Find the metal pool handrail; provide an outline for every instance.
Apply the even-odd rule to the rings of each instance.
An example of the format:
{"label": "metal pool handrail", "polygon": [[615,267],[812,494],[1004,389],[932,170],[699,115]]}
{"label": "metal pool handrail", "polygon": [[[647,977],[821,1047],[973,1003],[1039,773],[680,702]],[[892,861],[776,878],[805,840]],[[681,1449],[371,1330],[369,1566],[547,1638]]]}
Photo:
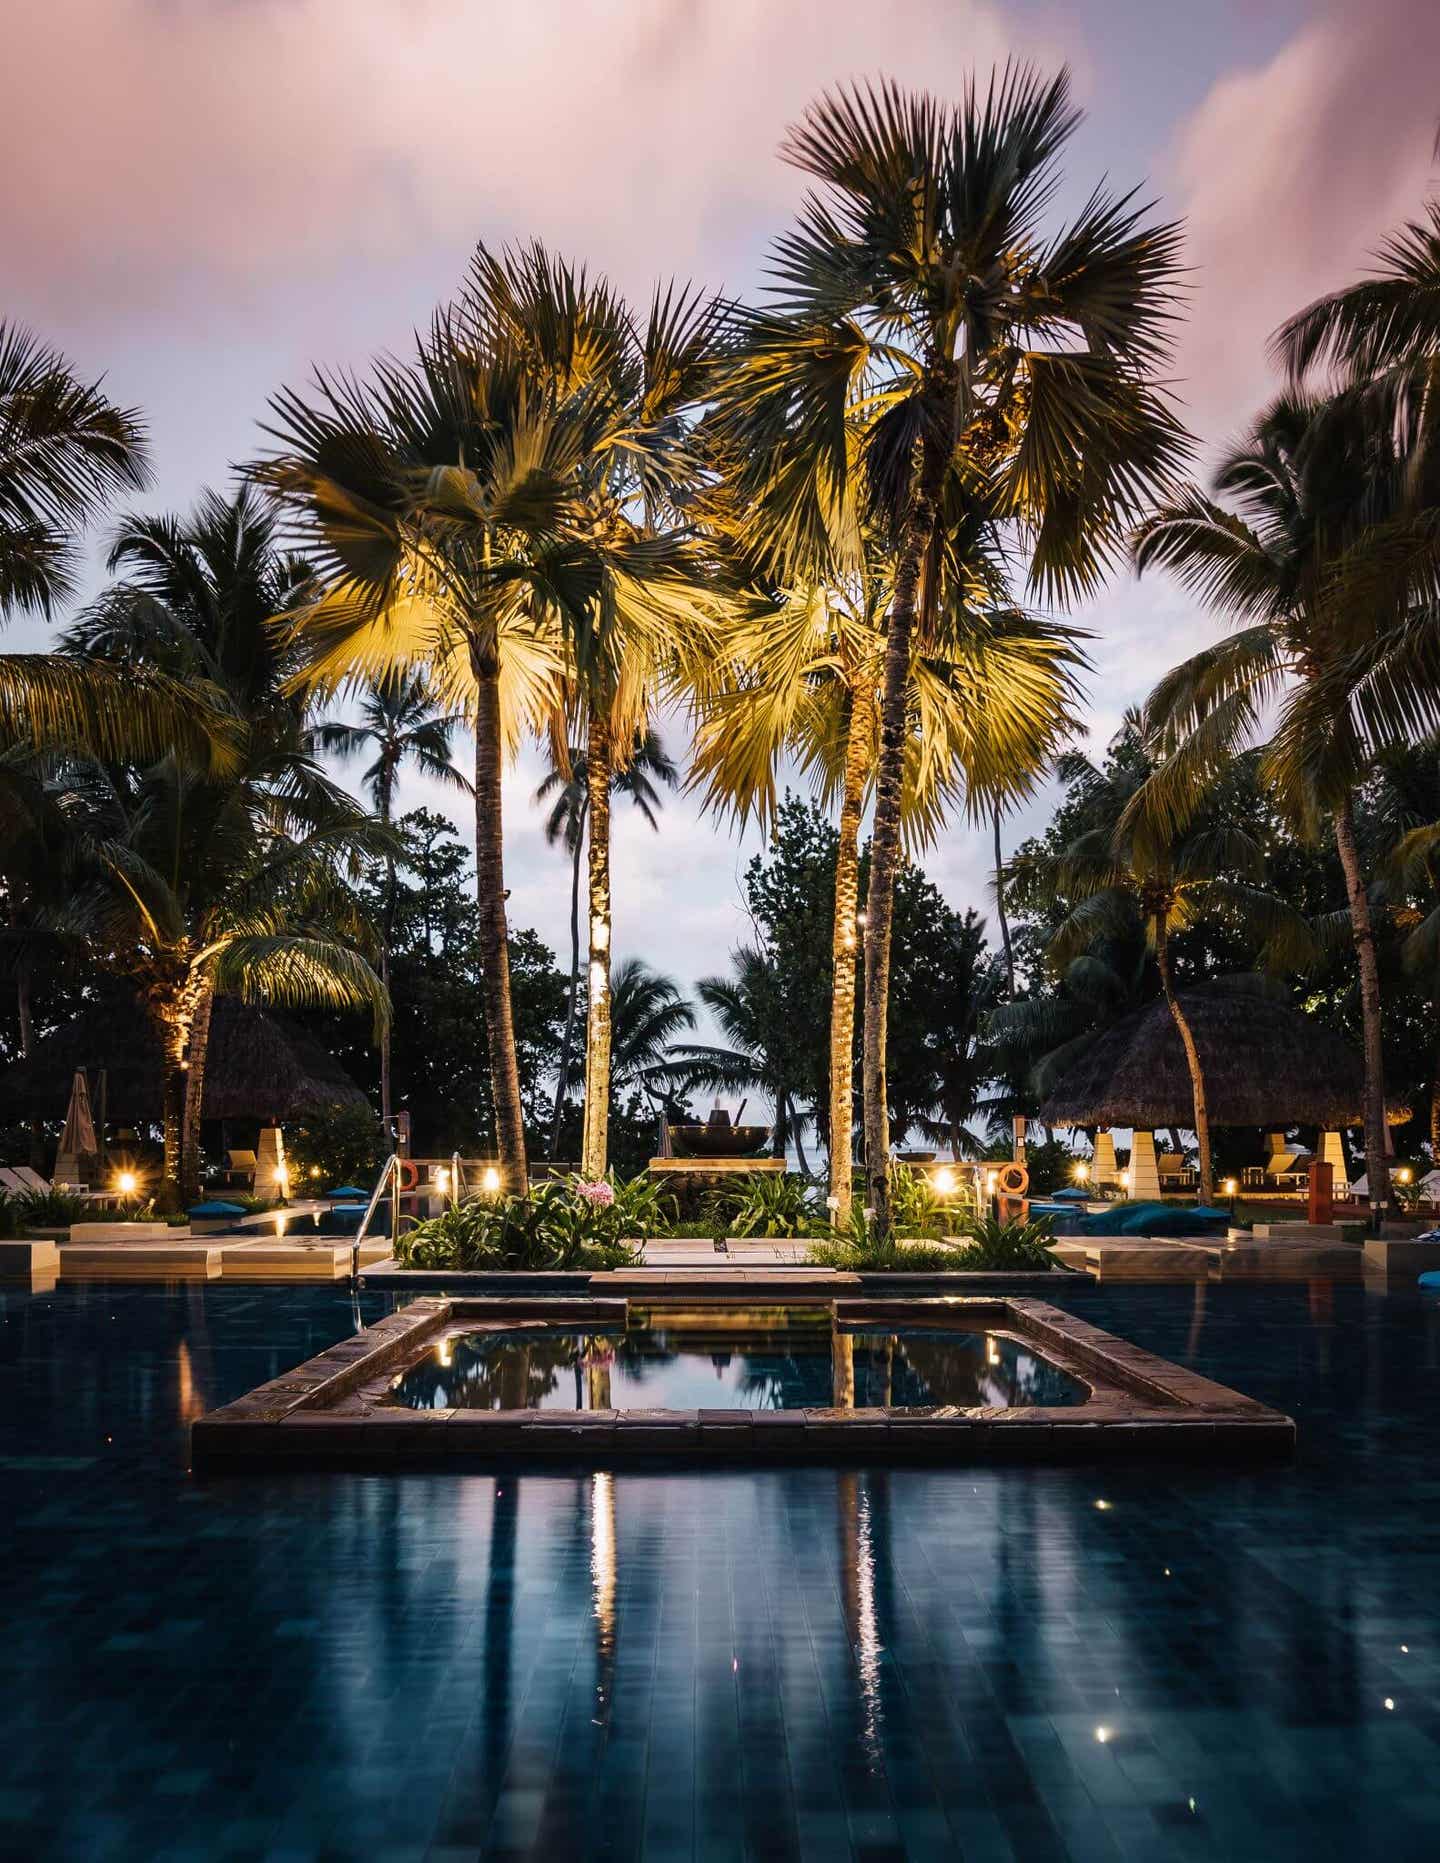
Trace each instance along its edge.
{"label": "metal pool handrail", "polygon": [[352,1248],[351,1280],[359,1279],[359,1251],[388,1181],[392,1189],[391,1239],[393,1247],[399,1240],[400,1169],[401,1158],[399,1152],[390,1154],[383,1168],[356,1233]]}

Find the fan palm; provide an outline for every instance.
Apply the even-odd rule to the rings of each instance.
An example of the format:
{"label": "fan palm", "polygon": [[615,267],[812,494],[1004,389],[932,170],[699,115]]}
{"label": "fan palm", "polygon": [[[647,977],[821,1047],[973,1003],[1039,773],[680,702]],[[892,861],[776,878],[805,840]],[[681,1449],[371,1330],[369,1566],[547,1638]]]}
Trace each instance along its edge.
{"label": "fan palm", "polygon": [[[322,750],[346,760],[374,751],[376,756],[361,778],[380,821],[388,827],[393,821],[395,795],[401,770],[408,763],[438,782],[469,792],[471,784],[455,766],[452,757],[452,734],[464,722],[459,713],[445,711],[431,692],[423,672],[401,673],[369,685],[362,694],[359,723],[328,720],[313,725],[310,740]],[[380,950],[381,978],[388,994],[390,986],[390,956],[395,905],[396,871],[394,852],[387,850],[385,903]],[[391,1034],[387,1024],[381,1036],[381,1116],[388,1133],[392,1124]]]}
{"label": "fan palm", "polygon": [[885,1020],[914,641],[943,643],[945,592],[952,537],[971,535],[977,518],[1027,548],[1031,585],[1052,598],[1095,589],[1113,550],[1184,454],[1184,437],[1153,378],[1167,351],[1177,265],[1176,230],[1149,222],[1132,200],[1095,193],[1074,221],[1047,240],[1038,225],[1057,183],[1059,158],[1078,121],[1065,72],[1047,82],[1025,67],[1008,67],[953,106],[888,85],[835,91],[811,108],[783,145],[786,158],[820,184],[774,249],[772,307],[744,321],[725,399],[733,456],[744,463],[738,491],[779,579],[827,578],[847,507],[862,513],[895,552],[885,637],[872,861],[866,905],[864,1085],[867,1193],[883,1235],[889,1226],[889,1139],[885,1081]]}
{"label": "fan palm", "polygon": [[[590,806],[587,754],[584,746],[570,746],[564,761],[554,764],[535,792],[536,803],[551,803],[543,828],[549,845],[563,844],[572,864],[570,916],[571,970],[550,1129],[549,1156],[552,1163],[558,1155],[561,1112],[568,1084],[581,972],[579,911],[580,880]],[[658,831],[658,814],[663,802],[657,782],[673,789],[678,785],[678,771],[655,732],[647,731],[637,741],[627,761],[611,776],[610,791],[628,798],[651,827]],[[612,979],[612,1044],[615,1011],[613,1000],[616,986]]]}
{"label": "fan palm", "polygon": [[[830,1194],[836,1227],[848,1224],[851,1205],[855,1002],[859,942],[859,838],[879,753],[879,701],[886,643],[878,620],[890,596],[886,560],[872,543],[862,554],[860,574],[850,582],[796,589],[776,612],[739,616],[725,631],[706,680],[695,691],[697,723],[691,782],[704,785],[710,803],[765,821],[774,814],[776,765],[783,754],[795,755],[826,803],[840,802],[832,939],[831,1055],[828,1118]],[[952,803],[973,811],[989,796],[997,807],[1028,792],[1073,721],[1070,710],[1082,657],[1075,633],[1007,607],[979,607],[953,626],[943,651],[917,651],[912,661],[901,816],[911,848],[930,845]],[[976,590],[999,587],[999,577],[983,561],[977,567]]]}
{"label": "fan palm", "polygon": [[801,1144],[802,1109],[795,1104],[781,1031],[784,1025],[779,1000],[779,985],[774,968],[763,952],[751,947],[740,947],[732,953],[733,976],[701,978],[695,985],[696,994],[730,1045],[680,1044],[673,1049],[674,1077],[688,1087],[702,1087],[735,1093],[763,1092],[774,1105],[772,1153],[783,1158],[788,1137],[794,1135],[801,1171],[809,1171]]}
{"label": "fan palm", "polygon": [[1327,400],[1287,394],[1267,408],[1215,475],[1215,500],[1192,486],[1138,529],[1135,550],[1139,570],[1165,566],[1206,604],[1241,625],[1228,638],[1183,662],[1160,681],[1147,704],[1147,721],[1158,757],[1147,806],[1175,826],[1189,815],[1219,769],[1274,721],[1258,773],[1292,821],[1312,836],[1328,818],[1344,875],[1360,985],[1365,1054],[1367,1171],[1372,1206],[1378,1214],[1388,1195],[1380,986],[1371,910],[1355,827],[1355,794],[1377,754],[1440,724],[1440,680],[1425,677],[1426,641],[1434,637],[1434,613],[1388,573],[1388,520],[1403,506],[1416,419],[1397,420],[1364,397],[1343,395]]}
{"label": "fan palm", "polygon": [[612,981],[612,1086],[616,1095],[637,1088],[653,1099],[665,1097],[675,1075],[674,1044],[678,1035],[694,1027],[695,1012],[673,979],[651,969],[643,960],[631,957],[616,965]]}

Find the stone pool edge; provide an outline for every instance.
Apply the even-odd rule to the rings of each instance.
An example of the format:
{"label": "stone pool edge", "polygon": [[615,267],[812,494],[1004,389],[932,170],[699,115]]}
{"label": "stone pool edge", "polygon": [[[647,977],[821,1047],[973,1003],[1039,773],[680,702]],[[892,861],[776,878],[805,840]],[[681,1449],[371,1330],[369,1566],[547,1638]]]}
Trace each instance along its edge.
{"label": "stone pool edge", "polygon": [[659,1457],[690,1461],[863,1460],[1084,1462],[1118,1456],[1195,1460],[1283,1458],[1294,1452],[1294,1420],[1039,1300],[1010,1297],[887,1300],[831,1299],[836,1324],[1004,1329],[1042,1348],[1047,1358],[1082,1377],[1093,1393],[1084,1405],[1062,1408],[975,1409],[951,1407],[753,1412],[740,1410],[563,1412],[409,1411],[363,1399],[361,1388],[416,1356],[430,1339],[461,1323],[623,1324],[628,1303],[622,1300],[475,1300],[426,1296],[191,1425],[192,1465],[201,1472],[311,1465],[366,1469],[545,1460],[615,1463]]}

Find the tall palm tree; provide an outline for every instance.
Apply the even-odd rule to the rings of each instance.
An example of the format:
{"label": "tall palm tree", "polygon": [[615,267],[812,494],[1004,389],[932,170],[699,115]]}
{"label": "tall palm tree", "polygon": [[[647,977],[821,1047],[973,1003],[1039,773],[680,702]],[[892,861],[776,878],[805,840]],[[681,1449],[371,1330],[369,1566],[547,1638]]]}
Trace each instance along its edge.
{"label": "tall palm tree", "polygon": [[1420,416],[1347,394],[1326,400],[1287,394],[1267,408],[1214,476],[1215,498],[1189,487],[1138,530],[1135,547],[1138,568],[1166,567],[1206,604],[1240,626],[1226,639],[1183,662],[1160,681],[1148,701],[1147,719],[1159,760],[1146,806],[1175,825],[1191,813],[1220,767],[1272,725],[1258,773],[1292,821],[1312,837],[1328,817],[1344,876],[1361,994],[1366,1082],[1365,1125],[1369,1194],[1376,1219],[1388,1199],[1380,981],[1368,887],[1355,830],[1355,794],[1376,755],[1440,725],[1440,682],[1435,679],[1434,612],[1389,573],[1392,518],[1403,509]]}
{"label": "tall palm tree", "polygon": [[534,245],[500,258],[479,249],[467,285],[467,299],[526,355],[550,393],[587,396],[599,415],[571,482],[594,590],[585,611],[567,630],[576,673],[566,708],[585,728],[589,945],[582,1174],[596,1180],[607,1170],[611,1051],[611,935],[610,799],[615,775],[647,735],[654,701],[684,637],[705,634],[714,597],[706,559],[695,545],[687,505],[701,478],[701,455],[691,438],[694,415],[710,380],[718,310],[689,288],[656,290],[643,325],[605,281]]}
{"label": "tall palm tree", "polygon": [[232,992],[252,1001],[372,1009],[379,1033],[388,1015],[388,1000],[366,957],[370,934],[347,884],[358,860],[390,845],[388,833],[327,778],[309,751],[304,701],[292,692],[295,657],[269,624],[306,570],[277,548],[275,519],[248,489],[229,499],[208,493],[191,518],[127,518],[109,554],[112,569],[125,572],[63,635],[63,650],[82,665],[156,669],[178,682],[205,679],[246,722],[240,766],[221,775],[189,773],[170,757],[141,767],[93,764],[77,772],[94,882],[73,900],[69,924],[107,964],[133,979],[160,1034],[164,1058],[164,1202],[192,1199],[197,1183],[210,1019],[215,995]]}
{"label": "tall palm tree", "polygon": [[1184,436],[1155,380],[1168,349],[1178,258],[1176,229],[1148,222],[1143,209],[1097,190],[1074,221],[1047,239],[1039,225],[1058,181],[1058,160],[1078,121],[1066,72],[1046,81],[1028,68],[1010,66],[951,105],[887,85],[837,90],[821,99],[789,134],[782,154],[819,184],[774,250],[772,306],[744,321],[725,401],[744,504],[780,578],[830,575],[839,511],[861,509],[895,553],[880,697],[880,737],[865,946],[864,1102],[867,1191],[882,1235],[889,1227],[889,1133],[884,1069],[889,966],[914,639],[943,641],[949,540],[975,516],[1028,551],[1031,585],[1052,599],[1095,589],[1114,550],[1185,453]]}
{"label": "tall palm tree", "polygon": [[[832,933],[832,996],[828,1120],[830,1193],[836,1227],[847,1225],[851,1205],[855,998],[862,924],[859,909],[860,830],[879,755],[879,700],[886,646],[879,620],[890,593],[887,561],[872,539],[862,553],[859,574],[844,582],[798,587],[775,609],[737,615],[721,633],[718,648],[693,692],[697,724],[691,782],[704,788],[709,804],[766,822],[776,806],[776,769],[781,755],[794,756],[826,803],[840,803]],[[918,648],[912,659],[901,809],[902,825],[911,850],[930,845],[953,805],[973,813],[987,797],[1018,799],[1030,790],[1073,721],[1070,709],[1082,660],[1077,633],[990,599],[1003,593],[1003,578],[978,550],[971,558],[973,612],[955,623],[942,651]]]}
{"label": "tall palm tree", "polygon": [[1374,810],[1383,840],[1391,846],[1381,871],[1382,892],[1393,920],[1403,929],[1402,960],[1410,971],[1431,979],[1432,1023],[1437,1037],[1431,1072],[1429,1134],[1432,1161],[1440,1168],[1440,741],[1440,737],[1418,746],[1386,754],[1378,760]]}
{"label": "tall palm tree", "polygon": [[[422,672],[400,673],[368,685],[363,693],[358,724],[324,719],[311,728],[311,740],[323,751],[346,760],[374,751],[376,756],[361,778],[380,821],[388,828],[393,821],[395,796],[400,772],[408,763],[440,783],[470,792],[471,784],[453,763],[452,738],[463,717],[440,706]],[[390,985],[390,948],[393,937],[396,878],[395,855],[387,850],[385,903],[380,950],[381,978],[388,995]],[[381,1116],[388,1133],[392,1125],[391,1033],[387,1023],[381,1038]]]}
{"label": "tall palm tree", "polygon": [[[1143,924],[1162,992],[1184,1051],[1192,1089],[1193,1121],[1199,1152],[1199,1196],[1208,1203],[1214,1194],[1207,1087],[1197,1045],[1175,984],[1170,938],[1206,913],[1222,912],[1239,919],[1263,942],[1269,963],[1299,966],[1315,954],[1306,920],[1263,886],[1264,850],[1238,822],[1216,813],[1206,820],[1197,812],[1181,824],[1148,808],[1152,794],[1143,768],[1119,762],[1103,773],[1073,750],[1061,760],[1062,779],[1072,786],[1082,779],[1105,825],[1085,829],[1063,848],[1017,856],[1009,875],[1031,891],[1046,889],[1065,910],[1048,948],[1056,966],[1069,965],[1098,940],[1121,937],[1137,916]],[[1126,733],[1139,737],[1140,719],[1126,719]]]}
{"label": "tall palm tree", "polygon": [[[572,862],[570,921],[571,967],[566,1016],[559,1057],[550,1131],[549,1158],[552,1163],[558,1155],[561,1111],[568,1084],[581,971],[579,909],[580,880],[590,806],[589,774],[585,746],[569,746],[564,761],[555,763],[535,791],[535,803],[551,803],[543,828],[549,845],[562,843]],[[679,772],[654,731],[646,731],[637,741],[626,763],[612,774],[610,792],[626,797],[656,832],[662,800],[658,782],[673,790],[678,786]],[[613,1041],[615,982],[611,984]]]}
{"label": "tall palm tree", "polygon": [[651,969],[643,960],[633,957],[617,963],[612,979],[613,1088],[616,1096],[631,1089],[643,1090],[652,1101],[666,1099],[677,1072],[673,1048],[678,1035],[694,1027],[695,1011],[673,979]]}

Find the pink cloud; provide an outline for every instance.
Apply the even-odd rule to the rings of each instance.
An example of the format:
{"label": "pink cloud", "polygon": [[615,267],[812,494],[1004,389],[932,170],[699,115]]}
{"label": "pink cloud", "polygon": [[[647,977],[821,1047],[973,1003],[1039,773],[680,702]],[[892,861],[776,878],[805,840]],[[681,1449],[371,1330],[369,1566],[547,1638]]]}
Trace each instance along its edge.
{"label": "pink cloud", "polygon": [[1433,175],[1432,148],[1440,102],[1440,9],[1430,0],[1377,0],[1362,8],[1337,0],[1264,65],[1236,71],[1217,82],[1178,132],[1165,180],[1176,210],[1187,218],[1187,258],[1196,271],[1179,361],[1192,423],[1208,442],[1227,437],[1275,388],[1264,349],[1274,327],[1313,298],[1361,274],[1386,229],[1417,212]]}

